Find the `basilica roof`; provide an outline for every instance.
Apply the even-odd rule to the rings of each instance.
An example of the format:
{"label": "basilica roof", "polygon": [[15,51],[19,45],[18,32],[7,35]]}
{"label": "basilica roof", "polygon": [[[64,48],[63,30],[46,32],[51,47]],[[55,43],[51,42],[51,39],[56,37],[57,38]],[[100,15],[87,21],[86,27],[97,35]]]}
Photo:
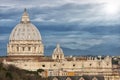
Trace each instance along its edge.
{"label": "basilica roof", "polygon": [[16,26],[13,30],[10,36],[9,40],[42,40],[39,30],[34,26],[36,25],[33,25],[30,21],[29,16],[26,10],[27,9],[25,9],[21,19],[21,22],[18,24]]}

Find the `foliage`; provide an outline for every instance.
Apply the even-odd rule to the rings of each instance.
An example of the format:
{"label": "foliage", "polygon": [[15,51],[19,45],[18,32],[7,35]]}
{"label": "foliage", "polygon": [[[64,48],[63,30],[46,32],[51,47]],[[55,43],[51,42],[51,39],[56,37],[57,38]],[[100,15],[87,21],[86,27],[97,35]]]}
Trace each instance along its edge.
{"label": "foliage", "polygon": [[43,69],[38,69],[37,72],[41,72],[40,73],[44,71]]}
{"label": "foliage", "polygon": [[36,71],[29,71],[20,69],[12,65],[5,65],[2,63],[0,63],[0,80],[47,80],[47,78],[43,78],[36,73],[41,72],[45,70],[40,69]]}

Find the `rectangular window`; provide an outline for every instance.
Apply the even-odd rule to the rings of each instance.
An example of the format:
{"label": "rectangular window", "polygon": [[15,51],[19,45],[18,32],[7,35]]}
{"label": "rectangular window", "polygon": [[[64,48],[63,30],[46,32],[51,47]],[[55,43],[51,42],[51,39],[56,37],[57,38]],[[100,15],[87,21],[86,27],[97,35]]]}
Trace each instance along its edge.
{"label": "rectangular window", "polygon": [[19,47],[17,47],[17,51],[19,51]]}
{"label": "rectangular window", "polygon": [[28,51],[31,51],[31,47],[28,47]]}
{"label": "rectangular window", "polygon": [[23,52],[25,49],[23,46],[22,48]]}

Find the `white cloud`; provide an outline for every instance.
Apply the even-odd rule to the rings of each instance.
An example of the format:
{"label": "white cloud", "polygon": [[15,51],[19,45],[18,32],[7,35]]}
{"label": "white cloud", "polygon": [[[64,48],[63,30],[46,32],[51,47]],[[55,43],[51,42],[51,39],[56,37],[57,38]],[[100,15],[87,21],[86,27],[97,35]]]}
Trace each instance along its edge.
{"label": "white cloud", "polygon": [[55,19],[51,19],[47,20],[40,18],[36,18],[31,21],[40,22],[56,22],[56,20]]}
{"label": "white cloud", "polygon": [[69,3],[84,4],[87,3],[102,3],[111,2],[115,2],[119,3],[120,1],[118,0],[63,0]]}
{"label": "white cloud", "polygon": [[[6,14],[5,12],[9,13],[10,11],[8,10],[16,10],[17,13],[17,10],[20,11],[25,8],[32,9],[31,12],[32,14],[32,10],[34,13],[34,11],[39,10],[40,11],[34,15],[36,19],[33,19],[33,21],[40,22],[50,22],[63,23],[68,23],[85,24],[89,25],[92,24],[100,24],[106,25],[104,24],[110,25],[119,24],[120,16],[118,15],[111,16],[105,15],[105,14],[102,8],[103,8],[103,5],[109,3],[107,2],[111,2],[114,0],[51,0],[53,1],[47,0],[37,0],[35,1],[31,0],[27,1],[29,0],[24,1],[8,0],[7,1],[1,0],[1,4],[0,2],[1,8],[0,6],[1,14],[3,11],[5,15]],[[45,12],[47,14],[42,14],[39,12]],[[115,1],[119,3],[119,1],[117,0]],[[35,8],[36,10],[34,10]],[[5,6],[7,7],[4,7]],[[39,17],[36,17],[37,16]],[[45,19],[46,18],[48,19]]]}
{"label": "white cloud", "polygon": [[3,41],[8,39],[9,35],[10,34],[3,34],[1,35],[0,36],[0,41]]}
{"label": "white cloud", "polygon": [[10,21],[15,21],[12,19],[0,19],[0,22],[4,22],[7,21],[5,22]]}

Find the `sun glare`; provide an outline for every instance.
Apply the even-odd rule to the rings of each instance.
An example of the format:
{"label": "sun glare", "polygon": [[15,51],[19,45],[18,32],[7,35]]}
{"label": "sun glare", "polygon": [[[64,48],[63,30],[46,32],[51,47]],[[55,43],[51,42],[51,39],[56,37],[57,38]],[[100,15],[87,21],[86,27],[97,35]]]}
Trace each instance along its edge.
{"label": "sun glare", "polygon": [[113,4],[110,4],[106,5],[106,12],[110,14],[116,14],[118,10],[118,6]]}
{"label": "sun glare", "polygon": [[104,12],[108,15],[114,15],[118,13],[119,9],[119,5],[116,3],[117,4],[113,3],[109,3],[105,4],[104,8]]}

